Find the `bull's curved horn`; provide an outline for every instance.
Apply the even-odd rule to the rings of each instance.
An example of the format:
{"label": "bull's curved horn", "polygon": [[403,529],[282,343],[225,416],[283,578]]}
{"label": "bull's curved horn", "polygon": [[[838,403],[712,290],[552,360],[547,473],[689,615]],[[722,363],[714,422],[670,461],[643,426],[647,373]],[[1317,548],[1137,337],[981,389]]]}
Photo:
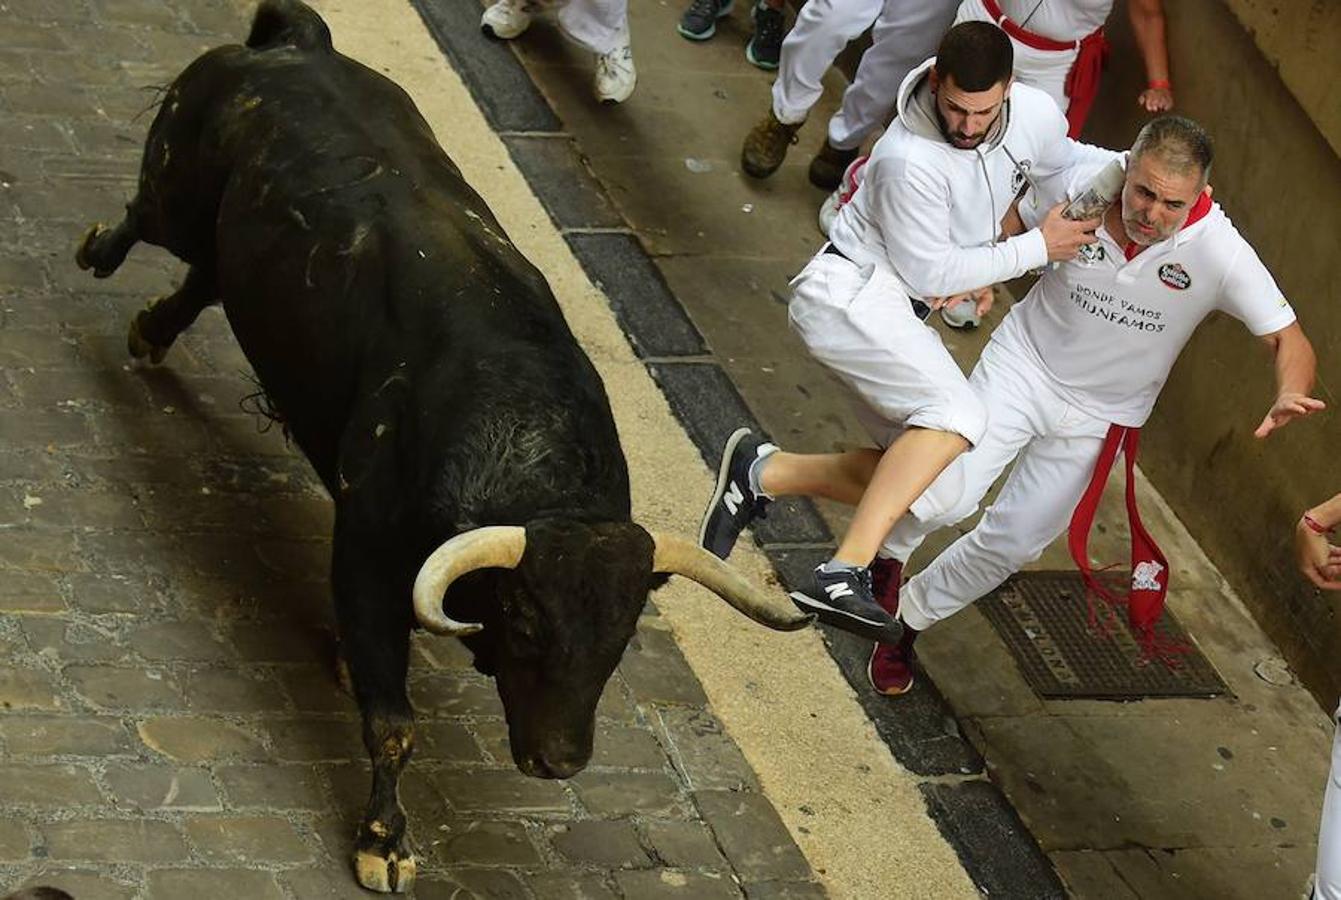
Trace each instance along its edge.
{"label": "bull's curved horn", "polygon": [[458,534],[438,547],[421,566],[413,587],[413,603],[418,622],[426,629],[438,634],[460,637],[479,632],[483,624],[458,622],[445,614],[442,604],[446,591],[456,579],[469,572],[483,568],[515,568],[523,557],[526,541],[525,528],[518,526],[485,526]]}
{"label": "bull's curved horn", "polygon": [[736,609],[756,622],[778,631],[792,631],[807,627],[815,617],[801,613],[792,605],[758,590],[726,563],[696,544],[682,537],[651,532],[655,547],[653,570],[659,573],[679,574],[696,582],[712,591]]}

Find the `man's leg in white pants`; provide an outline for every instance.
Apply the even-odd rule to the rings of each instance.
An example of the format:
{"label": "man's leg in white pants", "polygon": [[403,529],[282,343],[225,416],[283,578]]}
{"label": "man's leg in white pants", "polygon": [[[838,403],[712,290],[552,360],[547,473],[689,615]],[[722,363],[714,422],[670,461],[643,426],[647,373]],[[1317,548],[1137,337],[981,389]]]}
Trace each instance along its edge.
{"label": "man's leg in white pants", "polygon": [[571,0],[559,8],[557,16],[560,27],[567,36],[588,50],[598,55],[610,53],[629,43],[628,10],[628,0]]}
{"label": "man's leg in white pants", "polygon": [[893,115],[899,87],[909,72],[934,54],[939,43],[953,21],[957,7],[957,0],[886,0],[872,29],[872,45],[863,55],[852,83],[844,93],[841,108],[828,124],[828,142],[836,149],[848,150],[857,147],[877,129],[884,126]]}
{"label": "man's leg in white pants", "polygon": [[1011,358],[989,343],[968,379],[969,387],[982,399],[989,412],[988,427],[981,441],[969,451],[955,460],[911,506],[908,514],[900,519],[884,540],[880,556],[905,563],[926,537],[936,530],[953,525],[972,515],[992,485],[1023,447],[1037,435],[1042,412],[1036,409],[1036,399],[1030,391],[1030,369],[1012,364]]}
{"label": "man's leg in white pants", "polygon": [[[1341,900],[1341,726],[1334,733],[1331,766],[1326,787],[1318,843],[1315,886],[1313,895],[1316,900]],[[1341,719],[1341,707],[1334,716],[1334,727]]]}
{"label": "man's leg in white pants", "polygon": [[773,114],[780,122],[791,124],[802,122],[822,94],[822,78],[845,46],[872,25],[880,11],[883,0],[808,0],[800,10],[792,27],[783,42],[778,74],[772,88]]}
{"label": "man's leg in white pants", "polygon": [[1079,499],[1091,479],[1108,424],[1085,416],[1072,408],[1069,413],[1080,427],[1070,436],[1053,435],[1035,439],[1021,452],[1000,493],[974,529],[954,543],[905,586],[899,612],[907,625],[920,631],[966,607],[994,589],[1022,567],[1038,558],[1044,549],[1064,531]]}

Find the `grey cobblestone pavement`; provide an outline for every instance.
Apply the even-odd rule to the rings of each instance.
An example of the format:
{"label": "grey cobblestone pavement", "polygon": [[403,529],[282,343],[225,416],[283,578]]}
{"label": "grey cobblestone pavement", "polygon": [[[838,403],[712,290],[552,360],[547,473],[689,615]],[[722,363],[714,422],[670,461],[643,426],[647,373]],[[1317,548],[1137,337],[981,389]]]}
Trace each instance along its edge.
{"label": "grey cobblestone pavement", "polygon": [[[129,316],[180,278],[180,266],[163,252],[140,246],[114,279],[95,281],[72,264],[74,246],[90,222],[114,220],[132,190],[155,91],[201,50],[244,36],[248,9],[220,0],[0,0],[0,707],[0,888],[40,883],[60,885],[81,900],[112,898],[289,898],[361,896],[346,861],[369,784],[354,702],[337,686],[326,582],[330,505],[302,459],[238,401],[256,389],[219,310],[208,310],[156,370],[130,365],[123,345]],[[421,864],[416,897],[689,897],[810,898],[824,895],[746,763],[711,713],[695,677],[651,611],[601,702],[594,765],[568,783],[526,779],[511,766],[497,693],[453,641],[419,641],[410,684],[421,725],[416,755],[401,790]]]}

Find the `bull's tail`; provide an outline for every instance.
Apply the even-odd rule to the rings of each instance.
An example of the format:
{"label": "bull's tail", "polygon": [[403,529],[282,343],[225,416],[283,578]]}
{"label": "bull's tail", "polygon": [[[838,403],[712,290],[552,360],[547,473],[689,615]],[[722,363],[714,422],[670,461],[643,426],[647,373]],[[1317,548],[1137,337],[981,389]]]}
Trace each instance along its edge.
{"label": "bull's tail", "polygon": [[249,48],[261,50],[283,46],[293,46],[306,51],[332,52],[333,48],[332,38],[327,25],[315,11],[299,0],[262,0],[258,7],[246,44]]}

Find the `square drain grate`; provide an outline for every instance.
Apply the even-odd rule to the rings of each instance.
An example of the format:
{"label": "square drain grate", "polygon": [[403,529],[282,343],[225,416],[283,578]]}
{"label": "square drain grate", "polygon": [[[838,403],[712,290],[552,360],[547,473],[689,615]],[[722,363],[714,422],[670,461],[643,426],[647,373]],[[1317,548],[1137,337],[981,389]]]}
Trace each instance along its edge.
{"label": "square drain grate", "polygon": [[[1084,582],[1078,572],[1020,572],[977,604],[1007,645],[1033,690],[1044,698],[1134,699],[1146,697],[1211,697],[1229,692],[1228,688],[1167,608],[1156,627],[1157,632],[1190,648],[1177,669],[1143,659],[1140,646],[1127,625],[1125,613],[1118,611],[1111,634],[1100,634],[1089,627]],[[1130,580],[1126,573],[1110,572],[1098,576],[1117,591],[1124,591]]]}

